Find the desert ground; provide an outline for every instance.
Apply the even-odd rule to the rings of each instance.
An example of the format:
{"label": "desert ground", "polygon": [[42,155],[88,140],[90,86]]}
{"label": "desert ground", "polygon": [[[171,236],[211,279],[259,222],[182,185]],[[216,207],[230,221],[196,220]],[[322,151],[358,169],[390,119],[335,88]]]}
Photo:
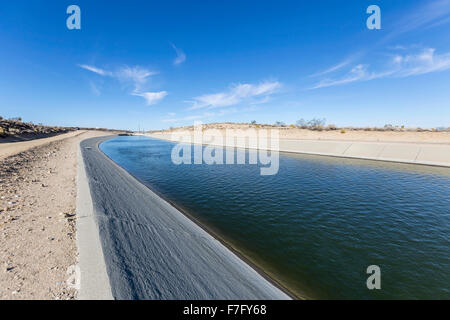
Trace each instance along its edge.
{"label": "desert ground", "polygon": [[77,153],[79,142],[87,138],[111,134],[98,131],[76,131],[48,138],[21,142],[0,144],[0,299],[74,299],[77,293],[75,289],[70,289],[67,283],[69,278],[68,269],[77,263],[77,248],[75,240],[75,228]]}
{"label": "desert ground", "polygon": [[[252,129],[260,130],[261,129],[275,129],[279,130],[279,139],[319,140],[354,141],[391,142],[435,143],[444,144],[450,144],[450,130],[445,130],[441,131],[417,129],[399,128],[386,129],[366,128],[365,129],[328,127],[311,129],[305,129],[297,127],[250,124],[218,123],[214,124],[205,124],[202,126],[203,130],[215,129],[220,131],[223,136],[227,129],[241,130]],[[194,131],[194,126],[185,127],[149,132],[152,134],[167,134],[184,131]]]}

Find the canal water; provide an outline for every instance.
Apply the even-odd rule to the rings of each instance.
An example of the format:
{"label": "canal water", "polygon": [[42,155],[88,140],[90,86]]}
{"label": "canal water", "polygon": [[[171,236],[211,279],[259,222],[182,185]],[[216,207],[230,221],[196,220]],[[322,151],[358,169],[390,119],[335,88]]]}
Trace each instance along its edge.
{"label": "canal water", "polygon": [[[403,164],[281,153],[279,172],[272,176],[261,176],[259,165],[174,165],[170,159],[174,143],[145,137],[118,137],[100,144],[100,149],[114,161],[163,197],[193,217],[298,297],[320,299],[450,299],[450,169]],[[367,268],[372,265],[380,266],[381,273],[381,290],[369,290],[366,285]]]}

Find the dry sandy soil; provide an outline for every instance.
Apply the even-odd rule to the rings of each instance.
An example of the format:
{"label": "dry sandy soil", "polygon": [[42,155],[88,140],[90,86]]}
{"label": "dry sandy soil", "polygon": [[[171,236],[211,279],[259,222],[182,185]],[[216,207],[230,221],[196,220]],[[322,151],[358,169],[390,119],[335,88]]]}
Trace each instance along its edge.
{"label": "dry sandy soil", "polygon": [[77,249],[75,239],[75,225],[77,154],[79,141],[91,137],[111,134],[94,131],[78,131],[50,138],[10,144],[0,144],[0,299],[72,299],[76,297],[76,291],[68,287],[67,282],[69,275],[66,270],[77,263]]}
{"label": "dry sandy soil", "polygon": [[[207,124],[203,125],[203,130],[214,129],[219,129],[224,136],[226,129],[239,129],[244,130],[249,128],[262,129],[278,129],[280,139],[294,139],[317,140],[331,140],[354,141],[398,142],[440,143],[450,144],[450,131],[440,132],[426,131],[422,132],[412,131],[375,131],[353,130],[345,129],[345,133],[341,133],[341,130],[319,131],[297,128],[266,126],[242,124],[235,124],[221,123],[219,124]],[[177,128],[171,130],[157,131],[151,133],[155,134],[166,134],[181,131],[192,131],[194,127]]]}

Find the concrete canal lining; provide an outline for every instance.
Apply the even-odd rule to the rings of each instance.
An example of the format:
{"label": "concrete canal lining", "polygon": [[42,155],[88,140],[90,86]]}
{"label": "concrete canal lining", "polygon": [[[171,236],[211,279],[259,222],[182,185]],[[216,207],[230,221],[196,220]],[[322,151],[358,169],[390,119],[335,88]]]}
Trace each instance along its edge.
{"label": "concrete canal lining", "polygon": [[[309,140],[279,139],[279,151],[284,152],[319,155],[337,157],[373,160],[436,166],[450,167],[450,144],[414,143],[390,142],[371,142],[349,141],[325,140]],[[181,141],[181,138],[173,138],[171,134],[144,134],[149,137],[176,142]],[[225,143],[222,146],[231,147]],[[246,147],[241,145],[237,147]]]}

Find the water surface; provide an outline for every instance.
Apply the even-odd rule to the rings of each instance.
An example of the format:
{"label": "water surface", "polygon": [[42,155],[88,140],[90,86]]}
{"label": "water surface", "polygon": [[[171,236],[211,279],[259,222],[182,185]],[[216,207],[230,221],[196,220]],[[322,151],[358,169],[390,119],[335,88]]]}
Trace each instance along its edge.
{"label": "water surface", "polygon": [[[281,153],[279,174],[272,176],[261,176],[259,167],[254,165],[174,165],[170,157],[174,143],[142,137],[119,137],[102,143],[101,150],[122,167],[165,198],[193,216],[270,275],[299,296],[310,298],[347,299],[404,299],[409,298],[432,299],[450,299],[450,214],[450,169],[444,168]],[[366,286],[368,265],[378,265],[382,269],[381,290],[368,290]]]}

